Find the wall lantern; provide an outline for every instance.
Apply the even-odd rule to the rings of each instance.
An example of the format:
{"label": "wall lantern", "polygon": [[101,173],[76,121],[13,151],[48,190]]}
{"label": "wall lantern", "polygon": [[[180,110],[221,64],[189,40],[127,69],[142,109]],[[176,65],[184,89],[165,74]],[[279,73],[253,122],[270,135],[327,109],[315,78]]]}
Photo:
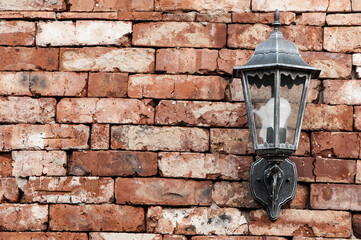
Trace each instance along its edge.
{"label": "wall lantern", "polygon": [[274,30],[269,38],[259,44],[250,60],[244,66],[238,66],[233,69],[233,78],[242,78],[242,84],[252,145],[255,152],[261,158],[252,164],[250,175],[250,186],[253,197],[267,208],[269,218],[273,221],[277,220],[282,206],[294,197],[297,183],[297,173],[295,164],[287,158],[297,150],[310,80],[319,76],[321,70],[308,65],[303,60],[294,44],[284,39],[282,34],[279,30],[280,25],[279,18],[279,11],[275,10]]}

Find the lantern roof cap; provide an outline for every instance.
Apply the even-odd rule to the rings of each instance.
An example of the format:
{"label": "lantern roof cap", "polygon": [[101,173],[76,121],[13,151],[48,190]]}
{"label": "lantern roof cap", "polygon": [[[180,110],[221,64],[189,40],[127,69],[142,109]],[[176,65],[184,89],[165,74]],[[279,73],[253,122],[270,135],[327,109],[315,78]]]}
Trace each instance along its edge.
{"label": "lantern roof cap", "polygon": [[233,71],[233,77],[239,77],[239,71],[248,70],[266,69],[275,68],[283,68],[299,70],[304,70],[312,73],[312,77],[316,78],[319,76],[321,69],[315,68],[307,64],[302,58],[296,46],[291,42],[285,39],[279,29],[280,24],[279,19],[279,13],[278,8],[275,12],[275,20],[273,24],[274,30],[268,39],[262,42],[257,46],[253,55],[249,61],[244,65],[235,67]]}

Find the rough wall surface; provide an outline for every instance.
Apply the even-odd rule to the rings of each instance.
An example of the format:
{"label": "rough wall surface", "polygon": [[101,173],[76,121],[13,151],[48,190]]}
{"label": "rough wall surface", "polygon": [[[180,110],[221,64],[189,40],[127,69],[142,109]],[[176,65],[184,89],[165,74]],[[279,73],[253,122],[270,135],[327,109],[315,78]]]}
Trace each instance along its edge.
{"label": "rough wall surface", "polygon": [[[361,41],[361,0],[355,0],[158,0],[0,0],[0,240],[7,240],[210,240],[309,240],[361,238]],[[280,8],[283,35],[298,46],[306,62],[322,69],[321,78],[312,80],[299,148],[292,159],[297,165],[299,182],[295,199],[282,210],[278,222],[270,222],[263,208],[251,198],[249,187],[249,168],[256,157],[252,152],[240,81],[231,77],[232,67],[247,62],[257,44],[267,38],[272,30],[273,10]]]}

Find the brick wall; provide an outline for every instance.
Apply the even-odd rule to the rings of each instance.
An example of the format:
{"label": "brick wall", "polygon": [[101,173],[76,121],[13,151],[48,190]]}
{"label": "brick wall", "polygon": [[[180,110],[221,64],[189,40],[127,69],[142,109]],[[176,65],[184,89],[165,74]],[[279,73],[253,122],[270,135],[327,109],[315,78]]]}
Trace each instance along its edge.
{"label": "brick wall", "polygon": [[[361,106],[361,0],[216,0],[18,0],[0,0],[0,226],[0,239],[5,240],[115,240],[280,240],[345,239],[361,236]],[[298,169],[298,186],[295,199],[282,210],[278,221],[271,223],[262,207],[252,199],[249,189],[249,168],[255,157],[252,152],[240,82],[231,78],[232,67],[247,62],[257,44],[270,36],[274,8],[280,8],[283,36],[296,44],[306,62],[322,69],[321,78],[312,80],[299,148],[293,157]]]}

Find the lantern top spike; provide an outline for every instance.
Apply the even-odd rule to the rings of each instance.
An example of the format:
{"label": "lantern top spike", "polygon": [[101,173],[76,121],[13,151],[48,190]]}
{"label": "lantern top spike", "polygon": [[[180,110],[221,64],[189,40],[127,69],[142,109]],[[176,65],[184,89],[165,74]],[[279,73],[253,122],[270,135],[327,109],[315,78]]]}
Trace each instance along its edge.
{"label": "lantern top spike", "polygon": [[279,31],[279,26],[282,24],[279,22],[280,16],[279,11],[277,8],[274,14],[274,21],[273,25],[274,27],[274,31]]}

